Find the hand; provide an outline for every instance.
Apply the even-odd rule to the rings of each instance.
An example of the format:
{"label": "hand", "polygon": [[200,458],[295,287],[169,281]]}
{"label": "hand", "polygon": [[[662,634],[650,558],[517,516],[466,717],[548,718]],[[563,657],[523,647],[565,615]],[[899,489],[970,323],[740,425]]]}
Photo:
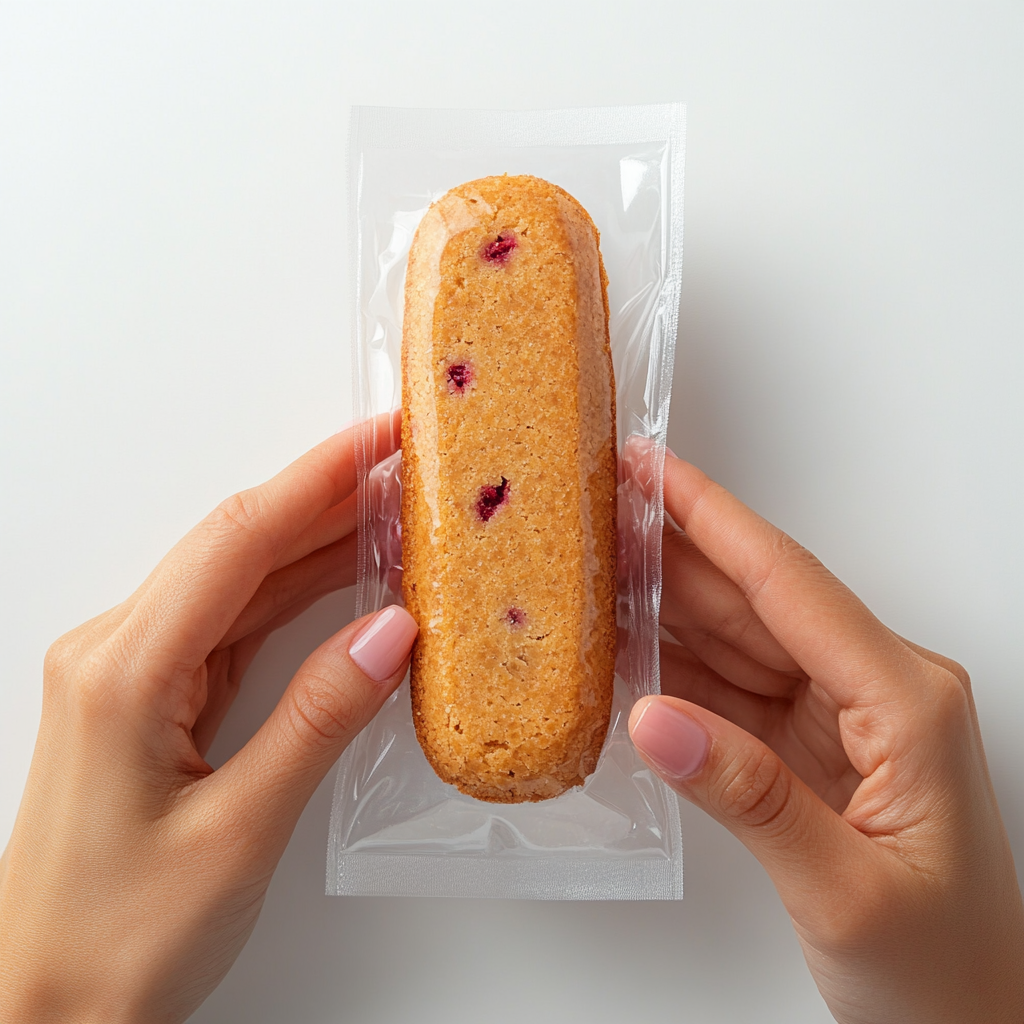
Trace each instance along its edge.
{"label": "hand", "polygon": [[270,880],[304,805],[347,744],[375,713],[403,677],[417,626],[403,609],[392,607],[347,626],[311,654],[291,681],[275,710],[245,748],[215,772],[203,757],[236,694],[244,671],[269,633],[330,591],[355,582],[355,471],[352,430],[328,439],[266,484],[228,499],[185,537],[126,602],[57,640],[45,658],[42,720],[28,782],[9,845],[0,864],[0,1004],[3,1022],[177,1022],[185,1020],[226,974],[255,925]]}
{"label": "hand", "polygon": [[665,781],[732,831],[766,867],[794,923],[810,969],[835,1018],[844,1024],[1020,1024],[1024,1019],[1024,912],[1009,845],[990,783],[968,676],[959,665],[894,635],[813,556],[692,466],[669,456],[665,468],[665,506],[678,525],[665,529],[663,624],[678,642],[661,644],[662,696],[641,699],[633,709],[629,727],[640,754]]}

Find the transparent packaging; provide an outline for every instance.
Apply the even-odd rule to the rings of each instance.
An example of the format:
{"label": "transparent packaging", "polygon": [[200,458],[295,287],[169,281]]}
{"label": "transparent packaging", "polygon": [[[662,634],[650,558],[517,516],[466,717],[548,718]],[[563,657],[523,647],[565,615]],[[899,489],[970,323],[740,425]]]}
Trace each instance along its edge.
{"label": "transparent packaging", "polygon": [[508,805],[479,801],[440,781],[416,741],[407,679],[341,758],[335,789],[328,847],[327,892],[334,894],[386,894],[569,899],[673,899],[682,897],[682,848],[677,797],[638,759],[625,727],[632,701],[659,692],[658,617],[661,590],[662,478],[681,277],[684,128],[684,107],[667,105],[539,111],[353,109],[350,139],[350,217],[356,326],[356,413],[363,425],[357,444],[360,525],[357,600],[358,616],[401,601],[401,459],[398,415],[401,396],[402,319],[407,258],[414,233],[431,203],[459,184],[497,174],[531,174],[558,185],[582,204],[600,231],[600,248],[607,274],[618,440],[618,657],[611,723],[596,769],[583,784],[553,799]]}

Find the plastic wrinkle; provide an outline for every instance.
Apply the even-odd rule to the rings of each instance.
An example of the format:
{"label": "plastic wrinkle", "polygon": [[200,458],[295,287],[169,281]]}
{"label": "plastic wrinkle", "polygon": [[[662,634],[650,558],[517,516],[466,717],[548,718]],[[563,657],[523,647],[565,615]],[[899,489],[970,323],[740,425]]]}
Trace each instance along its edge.
{"label": "plastic wrinkle", "polygon": [[[415,737],[407,679],[340,759],[332,809],[327,864],[327,893],[562,899],[677,899],[682,897],[682,846],[677,798],[638,758],[626,731],[629,708],[638,697],[660,692],[658,652],[664,461],[681,279],[684,109],[672,104],[532,112],[354,108],[350,132],[349,177],[352,308],[354,315],[359,537],[357,616],[401,601],[401,456],[395,411],[399,405],[405,266],[414,233],[431,204],[455,185],[491,174],[533,174],[554,182],[576,198],[596,222],[609,283],[610,331],[615,378],[618,452],[618,652],[611,724],[597,768],[580,788],[537,803],[490,804],[463,795],[434,775]],[[494,515],[517,515],[520,480],[481,479],[481,531]],[[435,401],[472,401],[474,366],[452,352]],[[504,622],[525,643],[544,626],[510,594]],[[479,254],[499,273],[516,257],[517,235],[508,232],[484,245]],[[445,212],[445,230],[455,234],[478,215],[467,202]],[[411,427],[437,435],[429,415]]]}

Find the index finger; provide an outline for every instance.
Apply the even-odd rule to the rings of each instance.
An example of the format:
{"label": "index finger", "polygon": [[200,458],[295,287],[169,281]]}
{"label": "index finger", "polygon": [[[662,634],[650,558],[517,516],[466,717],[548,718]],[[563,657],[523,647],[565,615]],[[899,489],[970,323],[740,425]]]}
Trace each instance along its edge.
{"label": "index finger", "polygon": [[891,700],[896,686],[909,685],[905,671],[909,650],[872,614],[866,606],[813,555],[689,463],[667,456],[665,466],[665,505],[674,520],[714,564],[737,585],[763,623],[802,668],[843,708],[876,704],[881,696]]}
{"label": "index finger", "polygon": [[378,458],[390,454],[398,446],[398,413],[394,412],[344,430],[316,446],[265,483],[227,498],[172,549],[156,570],[120,630],[133,660],[153,658],[173,669],[192,670],[200,666],[244,608],[282,552],[322,514],[351,495],[357,484],[357,450],[366,432],[376,432]]}

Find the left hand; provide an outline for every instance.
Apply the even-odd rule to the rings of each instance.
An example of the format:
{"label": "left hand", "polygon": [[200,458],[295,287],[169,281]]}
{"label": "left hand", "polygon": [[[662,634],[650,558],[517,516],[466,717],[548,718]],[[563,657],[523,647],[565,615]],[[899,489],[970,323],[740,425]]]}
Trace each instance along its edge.
{"label": "left hand", "polygon": [[29,777],[12,836],[0,864],[0,1000],[4,1024],[47,1021],[180,1022],[188,1017],[226,974],[254,927],[270,880],[305,804],[343,750],[395,689],[405,673],[417,627],[408,613],[394,605],[344,628],[309,656],[260,730],[240,752],[215,772],[203,758],[239,688],[245,670],[270,632],[289,621],[324,594],[355,582],[355,469],[352,429],[328,439],[264,485],[228,498],[178,544],[128,600],[56,641],[45,658],[42,719]]}

